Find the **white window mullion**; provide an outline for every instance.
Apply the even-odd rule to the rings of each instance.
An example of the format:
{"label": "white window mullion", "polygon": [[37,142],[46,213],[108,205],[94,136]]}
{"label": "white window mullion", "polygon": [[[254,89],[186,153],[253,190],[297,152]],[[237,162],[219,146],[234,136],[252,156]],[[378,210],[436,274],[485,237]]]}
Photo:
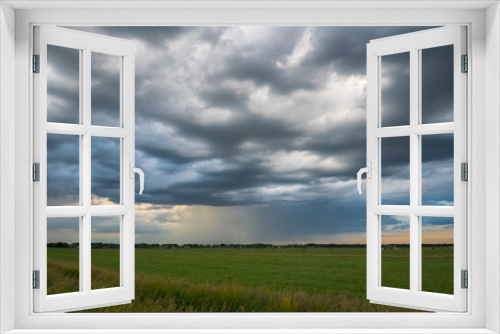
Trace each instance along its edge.
{"label": "white window mullion", "polygon": [[[120,140],[120,181],[120,206],[124,206],[127,201],[126,199],[127,193],[124,188],[125,181],[128,176],[128,168],[130,168],[126,159],[127,157],[125,150],[125,141],[122,137]],[[125,227],[126,219],[124,219],[124,215],[120,215],[120,227],[119,225],[120,233],[120,268],[124,268],[120,272],[120,286],[125,286],[125,279],[126,261],[127,257],[125,254],[127,248],[123,246],[126,244],[125,235]],[[124,128],[124,124],[125,118],[123,109],[125,104],[123,100],[124,96],[124,86],[123,82],[124,78],[124,61],[123,57],[119,57],[120,77],[120,110],[119,114],[120,120],[119,119],[120,129],[126,131]],[[124,164],[128,167],[124,169]]]}
{"label": "white window mullion", "polygon": [[453,206],[417,206],[412,209],[412,212],[418,215],[418,216],[439,217],[454,217],[455,215],[455,210]]}
{"label": "white window mullion", "polygon": [[88,213],[88,209],[82,206],[50,206],[46,208],[46,213],[47,217],[82,217]]}
{"label": "white window mullion", "polygon": [[[83,98],[85,91],[84,65],[85,59],[83,51],[80,49],[79,66],[79,76],[80,80],[79,93],[79,124],[70,127],[66,124],[61,124],[47,123],[47,132],[53,131],[57,133],[79,135],[79,150],[80,154],[79,161],[79,206],[84,209],[85,187],[84,177],[85,173],[84,147],[85,135],[88,135],[88,129],[86,125],[82,125],[87,121],[84,118],[84,110],[87,106],[87,102]],[[88,287],[84,284],[85,280],[86,268],[84,268],[86,255],[84,246],[86,241],[84,233],[87,222],[86,215],[79,215],[79,291],[87,291]],[[72,131],[68,133],[66,132],[69,127]]]}
{"label": "white window mullion", "polygon": [[[81,268],[81,275],[84,292],[90,294],[91,290],[91,281],[92,277],[91,272],[91,216],[90,212],[91,202],[91,133],[88,131],[82,136],[83,142],[81,153],[81,162],[83,173],[81,180],[82,198],[82,203],[87,212],[82,218],[83,226],[81,233],[82,243],[80,246],[80,251],[82,255]],[[82,123],[85,128],[89,129],[91,125],[91,51],[87,48],[83,50],[82,62],[83,62],[81,91],[82,89]]]}
{"label": "white window mullion", "polygon": [[373,212],[379,215],[396,215],[409,216],[411,212],[411,207],[408,205],[378,205],[373,207]]}
{"label": "white window mullion", "polygon": [[91,126],[89,130],[93,136],[107,137],[112,138],[122,138],[128,136],[130,133],[129,129],[98,126]]}
{"label": "white window mullion", "polygon": [[419,135],[439,134],[443,134],[454,133],[454,122],[446,122],[448,123],[425,124],[416,125],[410,126],[401,126],[378,128],[373,131],[374,135],[380,138],[399,137],[404,136],[408,136],[412,133]]}
{"label": "white window mullion", "polygon": [[381,253],[382,246],[381,248],[382,242],[382,217],[381,215],[377,215],[375,220],[377,223],[376,237],[377,241],[374,246],[375,246],[376,251],[374,253],[376,254],[376,258],[377,276],[376,287],[378,287],[382,286],[382,251]]}
{"label": "white window mullion", "polygon": [[454,123],[452,122],[448,122],[444,123],[424,124],[417,125],[412,128],[412,132],[419,135],[440,134],[454,133]]}
{"label": "white window mullion", "polygon": [[[124,255],[126,249],[125,244],[124,231],[125,233],[124,224],[124,220],[125,220],[123,215],[121,215],[119,220],[120,222],[119,230],[120,236],[120,268],[124,268],[126,264],[126,258],[125,253]],[[120,285],[122,288],[125,284],[125,270],[120,270]]]}
{"label": "white window mullion", "polygon": [[[418,175],[417,201],[416,202],[417,208],[421,207],[422,203],[422,135],[426,131],[421,131],[417,132],[418,128],[422,129],[422,56],[422,51],[417,49],[417,63],[418,69],[416,74],[417,78],[417,85],[418,89],[417,94],[417,126],[415,126],[415,135],[418,135],[417,146],[417,152],[416,154],[418,165],[417,171]],[[416,218],[418,236],[416,242],[417,242],[418,258],[417,279],[418,283],[417,287],[417,291],[422,291],[422,217],[421,215]],[[453,123],[449,123],[452,132],[454,128]],[[412,213],[417,214],[415,209]]]}
{"label": "white window mullion", "polygon": [[90,127],[79,124],[72,124],[56,123],[48,122],[46,126],[47,132],[48,133],[58,134],[73,135],[84,135],[88,133],[89,132],[89,128]]}
{"label": "white window mullion", "polygon": [[[129,165],[126,152],[124,151],[126,146],[125,143],[125,139],[120,139],[120,161],[122,162],[120,165],[120,176],[121,180],[120,185],[120,205],[123,206],[127,201],[126,197],[128,192],[123,188],[127,177]],[[126,262],[127,256],[125,255],[126,249],[124,246],[126,242],[125,237],[125,227],[126,219],[124,219],[124,215],[120,215],[120,263],[120,267],[124,269],[120,271],[120,286],[125,286],[125,278]],[[120,129],[126,130],[124,124],[126,117],[123,109],[125,104],[123,100],[124,96],[124,86],[123,82],[124,78],[124,60],[121,56],[119,60],[120,72],[120,110],[119,114],[120,120],[119,119]],[[124,164],[128,167],[124,171]]]}
{"label": "white window mullion", "polygon": [[122,215],[127,214],[130,210],[130,208],[128,208],[123,205],[94,205],[90,207],[90,211],[93,216],[111,216]]}
{"label": "white window mullion", "polygon": [[[85,128],[89,129],[91,125],[91,53],[89,49],[84,49],[82,59],[83,57],[82,84],[82,123]],[[91,204],[91,135],[88,130],[83,136],[83,143],[81,153],[81,161],[83,173],[83,177],[81,178],[82,198],[82,206],[90,208]]]}
{"label": "white window mullion", "polygon": [[397,215],[408,216],[413,213],[419,216],[438,217],[454,217],[455,213],[454,207],[450,206],[417,206],[412,208],[407,205],[377,205],[373,207],[372,212],[379,215]]}
{"label": "white window mullion", "polygon": [[374,129],[373,132],[374,135],[380,138],[399,137],[404,136],[408,136],[411,132],[411,127],[409,126],[397,126],[393,127],[387,127]]}
{"label": "white window mullion", "polygon": [[[419,270],[420,266],[419,227],[419,217],[412,212],[410,215],[410,290],[413,294],[418,291],[420,274]],[[412,131],[410,134],[410,206],[412,210],[419,204],[419,195],[420,183],[419,172],[420,168],[419,149],[419,143],[420,137]],[[410,52],[410,128],[414,128],[418,125],[419,113],[419,58],[417,49],[413,48]]]}
{"label": "white window mullion", "polygon": [[128,129],[99,126],[95,126],[75,124],[53,123],[49,122],[46,126],[47,133],[59,134],[74,135],[85,135],[90,132],[94,136],[106,137],[115,138],[122,138],[127,136],[131,133]]}

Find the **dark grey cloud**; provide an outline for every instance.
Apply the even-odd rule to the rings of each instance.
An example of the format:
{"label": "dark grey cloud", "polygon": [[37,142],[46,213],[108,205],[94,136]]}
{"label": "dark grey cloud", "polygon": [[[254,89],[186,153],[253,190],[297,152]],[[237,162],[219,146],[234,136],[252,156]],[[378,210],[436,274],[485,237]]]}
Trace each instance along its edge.
{"label": "dark grey cloud", "polygon": [[199,92],[199,96],[205,101],[208,107],[217,107],[226,108],[234,110],[239,110],[242,112],[248,111],[246,109],[246,104],[248,100],[247,96],[237,92],[228,88],[217,88],[209,87],[211,88],[204,89]]}
{"label": "dark grey cloud", "polygon": [[47,134],[47,205],[52,206],[79,205],[79,177],[80,173],[79,158],[79,145],[80,141],[78,136],[70,135]]}
{"label": "dark grey cloud", "polygon": [[422,217],[422,226],[448,226],[452,228],[454,223],[454,219],[451,217]]}
{"label": "dark grey cloud", "polygon": [[79,61],[80,54],[79,50],[50,45],[47,45],[47,64],[48,68],[47,79],[47,92],[48,96],[47,113],[47,122],[66,123],[78,124],[80,116],[79,109],[80,102],[79,97]]}
{"label": "dark grey cloud", "polygon": [[91,62],[92,66],[91,73],[92,82],[91,97],[91,121],[92,125],[120,127],[120,121],[120,58],[116,56],[97,53],[93,52],[91,56]]}
{"label": "dark grey cloud", "polygon": [[421,137],[422,147],[422,163],[435,161],[452,159],[454,155],[454,134],[440,134],[436,135],[425,135]]}
{"label": "dark grey cloud", "polygon": [[120,203],[120,138],[92,137],[91,140],[91,191],[93,196],[108,198],[115,203]]}
{"label": "dark grey cloud", "polygon": [[454,90],[453,57],[454,51],[452,45],[422,50],[422,123],[452,122],[454,118],[453,116],[454,100]]}
{"label": "dark grey cloud", "polygon": [[248,59],[242,55],[234,55],[224,59],[227,65],[225,70],[213,76],[212,80],[223,80],[232,79],[240,81],[250,80],[257,85],[269,85],[276,93],[285,95],[300,89],[309,90],[315,90],[318,86],[307,77],[302,76],[302,80],[297,80],[301,75],[300,71],[289,71],[279,68],[269,59],[262,59],[257,57]]}
{"label": "dark grey cloud", "polygon": [[304,65],[313,68],[326,66],[335,71],[347,75],[365,75],[366,71],[366,44],[375,39],[393,36],[428,29],[433,27],[379,27],[347,26],[345,27],[313,27],[314,32],[311,37],[311,42],[313,46],[314,50],[304,61]]}
{"label": "dark grey cloud", "polygon": [[410,138],[406,136],[407,137],[397,137],[381,138],[381,158],[382,164],[381,177],[390,177],[396,175],[401,179],[405,179],[409,180],[410,147]]}
{"label": "dark grey cloud", "polygon": [[385,127],[394,126],[410,125],[410,56],[409,52],[399,54],[389,55],[381,57],[381,126]]}
{"label": "dark grey cloud", "polygon": [[421,142],[422,144],[422,204],[427,205],[453,205],[454,201],[454,134],[442,134],[438,135],[430,135],[422,136]]}

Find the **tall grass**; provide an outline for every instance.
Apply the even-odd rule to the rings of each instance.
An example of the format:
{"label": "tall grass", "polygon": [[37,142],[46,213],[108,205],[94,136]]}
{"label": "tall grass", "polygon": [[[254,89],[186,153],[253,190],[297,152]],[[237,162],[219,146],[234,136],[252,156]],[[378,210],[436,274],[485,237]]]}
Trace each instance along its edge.
{"label": "tall grass", "polygon": [[[272,291],[263,287],[259,288],[251,288],[232,282],[213,284],[206,282],[193,282],[187,279],[179,278],[164,278],[152,275],[138,274],[136,278],[136,289],[135,300],[128,304],[89,310],[84,312],[388,312],[409,311],[405,309],[370,304],[367,300],[346,295],[329,293],[323,294],[312,294],[301,291],[286,289]],[[78,267],[70,263],[48,259],[48,268],[51,274],[48,283],[48,290],[50,294],[78,291],[79,280]],[[117,271],[104,268],[92,268],[92,288],[119,286],[119,275]]]}
{"label": "tall grass", "polygon": [[[79,282],[79,269],[78,264],[56,260],[48,258],[47,265],[47,295],[65,293],[80,291]],[[93,267],[91,273],[91,285],[92,289],[99,289],[120,286],[120,280],[119,273],[115,271],[102,268],[97,268]]]}
{"label": "tall grass", "polygon": [[79,291],[79,271],[78,262],[76,265],[70,262],[58,261],[48,258],[47,263],[47,295],[64,293],[73,292]]}
{"label": "tall grass", "polygon": [[311,295],[303,291],[292,291],[288,290],[273,291],[263,288],[249,288],[233,283],[215,285],[207,283],[194,283],[185,279],[164,279],[156,277],[146,277],[141,275],[136,278],[136,299],[130,304],[92,310],[96,312],[372,312],[407,311],[409,310],[371,304],[365,299],[353,298],[346,295],[320,294]]}

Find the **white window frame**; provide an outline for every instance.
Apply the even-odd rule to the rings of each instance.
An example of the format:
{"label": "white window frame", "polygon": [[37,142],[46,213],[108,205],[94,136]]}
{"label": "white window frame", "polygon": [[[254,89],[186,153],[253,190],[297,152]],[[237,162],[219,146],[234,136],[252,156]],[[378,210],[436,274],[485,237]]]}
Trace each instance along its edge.
{"label": "white window frame", "polygon": [[[500,283],[499,278],[500,230],[498,224],[500,217],[500,176],[498,170],[500,159],[499,113],[500,105],[500,14],[497,1],[435,1],[431,2],[339,1],[240,2],[224,3],[215,1],[203,2],[122,2],[104,1],[52,2],[43,1],[6,1],[0,4],[0,68],[2,72],[0,79],[0,180],[2,184],[0,191],[0,328],[2,332],[14,329],[13,333],[37,333],[44,329],[54,329],[49,332],[76,333],[78,329],[87,329],[86,333],[122,332],[133,333],[145,333],[147,329],[166,329],[162,332],[187,332],[175,329],[191,329],[195,332],[249,332],[279,332],[301,328],[295,332],[410,333],[491,333],[500,331]],[[248,24],[299,25],[437,25],[460,24],[468,26],[470,46],[469,107],[469,137],[470,171],[468,219],[471,223],[468,232],[469,272],[468,313],[431,313],[374,314],[370,313],[258,314],[33,314],[31,276],[32,260],[30,254],[32,242],[32,185],[30,178],[32,147],[32,112],[30,62],[33,24],[82,25],[243,25]],[[127,6],[135,9],[95,10],[104,7],[113,8]],[[62,6],[74,6],[81,9],[54,9]]]}
{"label": "white window frame", "polygon": [[[135,46],[131,41],[58,27],[42,26],[34,27],[34,53],[40,56],[39,73],[33,74],[34,94],[34,148],[34,162],[39,163],[39,181],[33,184],[34,200],[34,218],[33,222],[34,240],[34,270],[39,270],[39,289],[34,289],[34,312],[71,311],[128,303],[134,298],[135,214],[135,199],[133,171],[135,156],[135,78],[134,73]],[[79,50],[80,82],[79,124],[72,124],[47,122],[48,44]],[[47,219],[53,217],[71,217],[79,219],[79,291],[75,292],[47,295]],[[79,135],[80,140],[79,155],[80,185],[79,206],[47,206],[47,134]],[[92,220],[94,216],[119,216],[120,272],[120,286],[111,288],[92,290],[91,283],[91,234]],[[92,125],[91,96],[91,60],[93,52],[115,56],[119,60],[120,94],[119,127],[113,127]],[[119,184],[120,202],[115,205],[91,205],[91,142],[93,138],[116,138],[119,142],[120,169]]]}
{"label": "white window frame", "polygon": [[[456,25],[431,29],[373,40],[367,45],[367,160],[371,175],[367,180],[367,297],[371,302],[404,307],[408,304],[417,309],[465,312],[467,308],[467,290],[461,287],[461,270],[467,270],[467,182],[461,180],[461,163],[467,163],[467,73],[461,73],[462,62],[461,55],[467,55],[466,27]],[[421,95],[422,90],[421,73],[422,50],[447,45],[453,45],[452,65],[454,76],[453,84],[454,122],[427,124],[422,124]],[[421,218],[426,217],[454,217],[453,239],[454,243],[453,280],[453,294],[449,295],[422,291],[422,251]],[[454,150],[454,174],[452,178],[454,186],[454,206],[437,206],[421,205],[422,190],[421,161],[422,147],[421,135],[453,134]],[[399,289],[383,286],[381,280],[383,270],[381,249],[382,233],[382,215],[404,216],[409,218],[410,265],[408,274],[410,283],[409,289]],[[382,127],[383,114],[381,97],[382,57],[405,52],[409,52],[409,125]],[[382,205],[382,163],[383,138],[404,137],[409,139],[409,205]]]}

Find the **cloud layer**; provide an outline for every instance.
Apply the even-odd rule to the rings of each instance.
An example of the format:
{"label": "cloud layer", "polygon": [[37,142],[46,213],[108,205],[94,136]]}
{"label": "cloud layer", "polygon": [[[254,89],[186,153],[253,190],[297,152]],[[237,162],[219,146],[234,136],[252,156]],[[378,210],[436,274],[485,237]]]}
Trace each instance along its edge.
{"label": "cloud layer", "polygon": [[[357,195],[354,178],[358,169],[366,164],[366,45],[370,40],[424,29],[420,27],[81,27],[77,29],[133,40],[136,45],[136,162],[146,173],[145,195],[137,196],[137,241],[166,242],[283,242],[319,240],[341,242],[364,242],[365,197]],[[95,54],[92,58],[92,95],[93,125],[116,125],[117,96],[116,63],[113,57]],[[118,201],[116,174],[116,145],[97,138],[93,143],[92,165],[93,183],[92,190],[96,200]],[[428,181],[423,183],[431,203],[453,203],[452,188],[443,184],[441,175],[448,172],[453,151],[434,149],[423,155]],[[383,82],[388,91],[386,120],[396,124],[406,117],[409,101],[405,94],[405,61],[396,57],[384,67],[387,79]],[[408,167],[404,156],[407,145],[401,140],[391,144],[389,153],[384,159],[384,180],[389,183],[387,197],[401,203],[407,175],[401,171]],[[60,122],[71,122],[65,115],[75,94],[51,87],[67,87],[68,76],[59,75],[71,64],[63,51],[50,63],[55,83],[48,88],[54,102],[49,112]],[[436,120],[449,120],[450,106],[446,99],[436,99],[429,107]],[[425,79],[438,90],[447,82],[429,70]],[[73,148],[55,143],[50,164]],[[74,196],[55,187],[48,195],[74,201]],[[60,183],[73,182],[70,175],[61,174]],[[68,165],[74,169],[78,162],[73,159]],[[436,57],[446,57],[446,51],[438,52]]]}

